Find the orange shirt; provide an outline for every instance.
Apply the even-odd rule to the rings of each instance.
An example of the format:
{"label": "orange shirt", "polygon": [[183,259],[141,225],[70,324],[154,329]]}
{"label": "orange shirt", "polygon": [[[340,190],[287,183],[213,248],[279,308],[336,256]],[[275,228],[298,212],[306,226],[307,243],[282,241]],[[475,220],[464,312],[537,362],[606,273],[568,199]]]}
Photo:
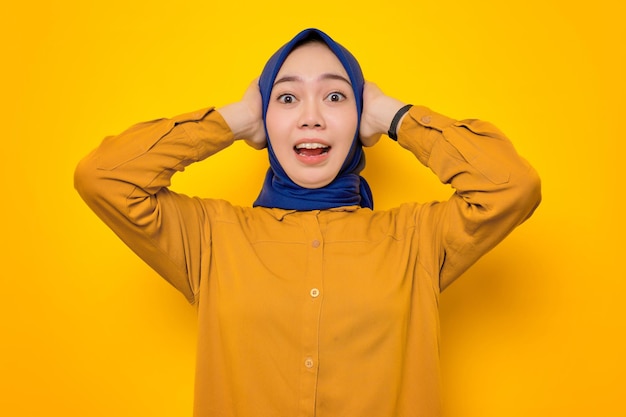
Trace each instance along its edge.
{"label": "orange shirt", "polygon": [[540,202],[540,183],[536,172],[516,152],[507,138],[489,123],[475,120],[455,121],[418,105],[412,108],[399,129],[397,141],[457,192],[448,201],[428,204],[408,203],[388,211],[374,211],[356,206],[305,212],[263,208],[237,207],[221,200],[191,198],[169,190],[170,176],[189,164],[206,158],[233,143],[233,135],[219,113],[211,109],[136,125],[118,136],[109,137],[78,165],[74,184],[86,202],[133,250],[198,307],[199,319],[194,417],[312,417],[434,417],[440,415],[438,299],[439,292],[528,217]]}

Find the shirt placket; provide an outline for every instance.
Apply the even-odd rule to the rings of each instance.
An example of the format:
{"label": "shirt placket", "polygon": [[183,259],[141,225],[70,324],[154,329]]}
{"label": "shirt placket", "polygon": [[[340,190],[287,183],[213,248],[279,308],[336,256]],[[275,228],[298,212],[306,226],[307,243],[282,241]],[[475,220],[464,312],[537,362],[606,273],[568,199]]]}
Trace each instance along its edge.
{"label": "shirt placket", "polygon": [[318,220],[319,211],[313,211],[309,216],[305,216],[304,226],[306,242],[306,249],[307,267],[303,277],[303,284],[301,288],[304,293],[302,337],[301,350],[301,415],[309,417],[315,415],[315,410],[319,365],[319,327],[323,293],[323,265],[324,243]]}

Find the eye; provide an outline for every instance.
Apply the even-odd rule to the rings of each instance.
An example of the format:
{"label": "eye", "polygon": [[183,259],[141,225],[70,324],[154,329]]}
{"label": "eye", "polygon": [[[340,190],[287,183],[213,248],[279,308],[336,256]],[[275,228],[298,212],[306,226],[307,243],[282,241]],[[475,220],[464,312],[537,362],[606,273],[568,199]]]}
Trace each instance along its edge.
{"label": "eye", "polygon": [[277,101],[284,104],[290,104],[294,102],[296,100],[294,95],[290,94],[282,94],[278,96]]}
{"label": "eye", "polygon": [[346,99],[346,97],[343,93],[339,92],[331,92],[327,97],[328,100],[332,102],[338,102],[342,101]]}

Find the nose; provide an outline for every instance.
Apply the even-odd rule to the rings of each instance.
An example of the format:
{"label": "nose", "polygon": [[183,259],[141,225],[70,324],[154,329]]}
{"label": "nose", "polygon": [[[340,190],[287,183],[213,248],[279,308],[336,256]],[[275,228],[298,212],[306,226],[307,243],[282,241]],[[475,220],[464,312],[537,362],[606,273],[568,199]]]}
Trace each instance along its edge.
{"label": "nose", "polygon": [[320,106],[318,103],[311,101],[307,101],[302,103],[300,115],[298,125],[302,128],[322,128],[325,126],[324,119]]}

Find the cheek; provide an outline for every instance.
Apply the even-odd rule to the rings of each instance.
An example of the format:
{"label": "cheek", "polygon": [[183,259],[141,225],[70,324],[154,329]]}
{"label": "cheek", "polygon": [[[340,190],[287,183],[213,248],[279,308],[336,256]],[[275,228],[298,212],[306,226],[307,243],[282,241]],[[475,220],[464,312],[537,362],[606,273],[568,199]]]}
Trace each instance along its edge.
{"label": "cheek", "polygon": [[268,135],[272,143],[275,144],[281,141],[286,136],[286,132],[288,124],[286,118],[275,111],[268,110],[265,123]]}
{"label": "cheek", "polygon": [[335,114],[332,121],[334,127],[333,131],[334,130],[342,142],[346,142],[348,147],[350,146],[355,135],[357,130],[357,116],[355,112],[351,111],[352,112],[346,112]]}

